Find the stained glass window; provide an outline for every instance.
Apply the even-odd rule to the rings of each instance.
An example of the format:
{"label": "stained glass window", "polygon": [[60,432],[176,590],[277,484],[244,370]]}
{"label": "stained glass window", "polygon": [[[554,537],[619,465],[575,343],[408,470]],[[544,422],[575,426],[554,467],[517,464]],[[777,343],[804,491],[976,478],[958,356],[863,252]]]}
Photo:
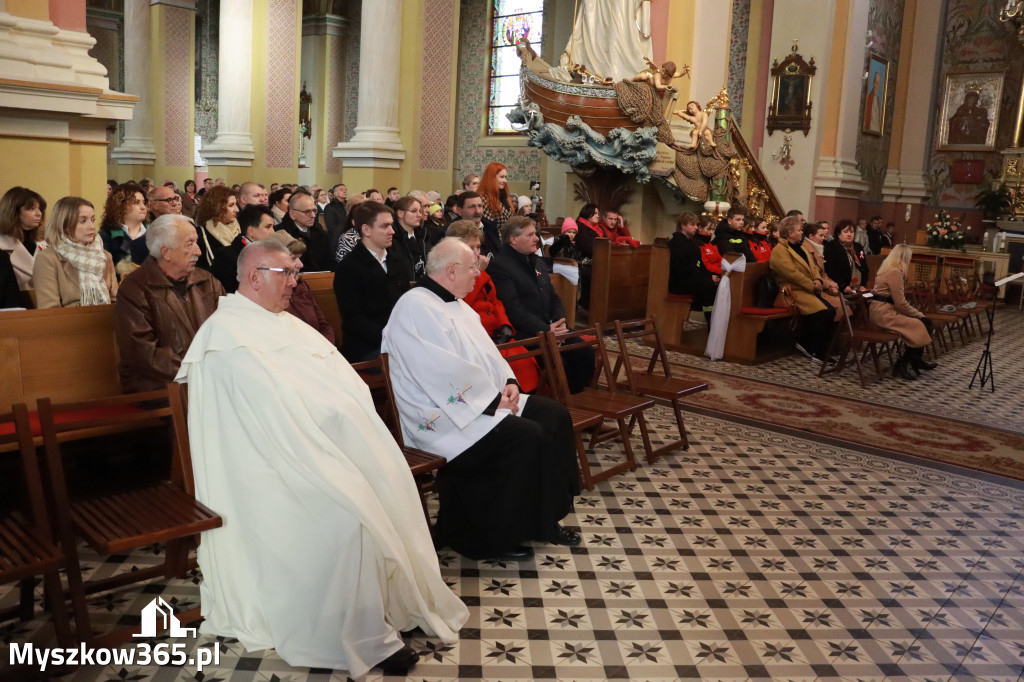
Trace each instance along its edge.
{"label": "stained glass window", "polygon": [[489,135],[514,133],[506,115],[519,100],[519,75],[521,62],[514,47],[524,36],[536,52],[540,54],[543,26],[543,0],[493,0],[493,7],[491,27],[489,93],[487,129]]}

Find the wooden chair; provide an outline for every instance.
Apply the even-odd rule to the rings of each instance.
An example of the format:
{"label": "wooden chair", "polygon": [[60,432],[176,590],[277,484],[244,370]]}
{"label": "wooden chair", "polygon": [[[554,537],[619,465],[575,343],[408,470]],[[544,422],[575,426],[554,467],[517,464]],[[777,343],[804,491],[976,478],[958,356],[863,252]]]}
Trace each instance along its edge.
{"label": "wooden chair", "polygon": [[29,424],[27,408],[22,402],[14,407],[14,412],[0,415],[0,425],[17,427],[12,431],[4,430],[0,435],[0,442],[16,444],[19,453],[27,513],[13,512],[0,517],[0,584],[20,583],[20,605],[0,614],[0,621],[14,615],[26,621],[34,617],[34,576],[43,576],[45,598],[53,623],[58,643],[63,647],[69,647],[74,643],[64,599],[59,570],[66,565],[65,555],[52,543],[52,533],[36,453]]}
{"label": "wooden chair", "polygon": [[839,296],[843,315],[841,331],[833,336],[829,346],[827,358],[838,352],[840,358],[834,366],[822,363],[818,376],[841,372],[845,367],[851,354],[856,365],[858,374],[862,387],[868,387],[861,364],[870,353],[876,373],[875,380],[880,380],[883,376],[879,361],[879,347],[883,348],[888,356],[891,367],[893,363],[893,352],[900,340],[899,334],[875,328],[869,321],[867,300],[860,294],[852,294],[848,300],[846,296]]}
{"label": "wooden chair", "polygon": [[[557,379],[553,379],[554,365],[561,365],[557,358],[552,358],[548,344],[543,334],[531,338],[498,345],[500,351],[518,348],[522,351],[504,356],[508,362],[529,358],[536,359],[540,372],[540,383],[534,393],[547,396],[560,401],[562,393],[556,385]],[[566,405],[572,420],[574,441],[580,465],[580,478],[583,489],[592,490],[595,479],[591,474],[587,457],[587,450],[582,438],[582,433],[596,429],[603,423],[604,418],[601,413],[573,406]]]}
{"label": "wooden chair", "polygon": [[[194,499],[192,467],[181,387],[172,383],[162,390],[54,406],[49,398],[40,398],[38,405],[51,497],[58,536],[67,559],[67,575],[79,640],[92,645],[111,644],[125,641],[132,635],[130,631],[117,631],[98,637],[93,634],[85,595],[156,577],[184,577],[188,568],[188,551],[192,536],[222,526],[222,518]],[[83,499],[70,500],[61,453],[61,435],[114,425],[121,429],[131,426],[148,427],[157,418],[170,421],[174,431],[170,479],[143,488]],[[79,536],[100,554],[117,554],[161,542],[167,543],[163,565],[119,574],[105,579],[83,582],[77,550]],[[100,414],[107,408],[129,404],[144,408],[136,412],[67,419],[71,413]],[[181,623],[199,619],[199,608],[177,615]]]}
{"label": "wooden chair", "polygon": [[415,479],[423,510],[429,527],[430,519],[427,509],[426,494],[432,488],[433,474],[447,462],[446,458],[408,446],[404,442],[401,426],[389,373],[388,356],[383,352],[377,359],[351,364],[374,394],[376,410],[400,448]]}
{"label": "wooden chair", "polygon": [[[967,339],[964,331],[965,321],[961,316],[949,314],[939,311],[936,302],[936,297],[933,284],[920,282],[912,286],[908,286],[906,296],[917,309],[931,319],[936,328],[936,336],[939,340],[944,350],[948,350],[950,344],[955,343],[954,330],[958,332],[962,345],[966,345]],[[949,344],[942,335],[943,331],[947,332]]]}
{"label": "wooden chair", "polygon": [[[603,433],[596,430],[590,441],[591,449],[599,442],[617,437],[622,441],[626,459],[617,465],[595,472],[591,468],[585,452],[578,449],[583,485],[586,489],[591,490],[595,482],[605,480],[626,470],[635,471],[637,466],[630,438],[634,425],[638,422],[647,459],[651,461],[651,445],[643,410],[653,405],[653,400],[632,396],[619,390],[612,379],[611,368],[600,331],[597,326],[557,335],[550,331],[545,333],[556,398],[570,409],[599,414],[602,421],[608,419],[616,422],[618,429]],[[584,389],[581,393],[571,394],[561,360],[561,354],[588,347],[594,349],[597,368],[590,386]],[[599,390],[598,385],[602,373],[609,377],[607,390]]]}
{"label": "wooden chair", "polygon": [[[708,389],[708,383],[673,377],[657,319],[650,318],[641,320],[615,322],[615,329],[619,345],[619,359],[609,381],[617,381],[619,368],[624,368],[626,377],[625,387],[635,396],[651,398],[658,402],[672,405],[679,433],[679,440],[668,443],[648,454],[648,461],[653,462],[657,456],[666,454],[680,447],[685,450],[689,448],[681,402],[681,398]],[[629,341],[637,341],[651,347],[653,352],[649,360],[631,351]],[[633,365],[634,360],[647,363],[646,369],[640,372]],[[662,374],[655,372],[660,361]]]}

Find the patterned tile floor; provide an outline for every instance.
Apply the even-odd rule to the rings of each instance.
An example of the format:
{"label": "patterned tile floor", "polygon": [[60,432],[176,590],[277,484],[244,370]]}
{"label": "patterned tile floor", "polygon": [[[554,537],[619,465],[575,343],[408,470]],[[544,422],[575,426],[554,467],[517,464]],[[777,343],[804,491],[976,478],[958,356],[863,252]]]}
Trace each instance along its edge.
{"label": "patterned tile floor", "polygon": [[[575,515],[566,520],[581,527],[585,542],[578,548],[538,546],[535,560],[519,563],[473,562],[443,550],[440,555],[445,579],[470,607],[472,619],[452,646],[421,635],[410,642],[423,655],[411,679],[422,680],[832,680],[1020,680],[1024,671],[1024,488],[997,485],[693,414],[689,419],[692,448],[608,481],[578,498]],[[68,674],[67,680],[345,680],[344,673],[290,668],[272,652],[245,653],[236,641],[200,636],[187,647],[218,647],[221,663],[205,670],[130,666],[83,668]],[[196,604],[198,576],[99,597],[92,606],[99,625],[132,621],[156,593],[184,609]],[[42,621],[0,624],[0,643],[47,640],[49,627]],[[158,562],[158,547],[90,565],[98,574]],[[595,452],[595,460],[616,460],[621,450],[611,443]],[[665,410],[653,422],[656,437],[670,427]],[[0,607],[12,603],[13,592],[0,592]]]}
{"label": "patterned tile floor", "polygon": [[974,389],[967,389],[984,349],[985,335],[975,337],[963,346],[959,340],[937,359],[940,367],[936,372],[945,390],[928,390],[936,382],[911,382],[890,378],[864,388],[860,386],[854,366],[837,375],[817,376],[819,366],[795,352],[770,362],[749,366],[726,362],[713,362],[702,355],[672,353],[672,362],[748,378],[934,415],[944,414],[959,420],[1024,433],[1024,357],[1020,350],[1020,341],[1024,336],[1024,315],[1015,308],[997,310],[992,346],[992,354],[996,385],[995,394],[987,387],[982,391],[976,381]]}

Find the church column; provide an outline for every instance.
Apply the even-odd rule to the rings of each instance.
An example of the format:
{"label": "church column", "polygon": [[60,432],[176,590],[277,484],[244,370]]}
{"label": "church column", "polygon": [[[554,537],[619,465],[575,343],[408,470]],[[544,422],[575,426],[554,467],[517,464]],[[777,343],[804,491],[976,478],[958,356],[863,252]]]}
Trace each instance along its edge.
{"label": "church column", "polygon": [[[834,220],[857,215],[860,196],[869,188],[857,166],[857,141],[861,131],[860,109],[865,63],[865,36],[867,32],[869,4],[868,0],[836,0],[832,20],[824,25],[817,37],[825,36],[825,43],[816,45],[817,51],[807,50],[812,45],[800,40],[800,50],[806,59],[817,54],[818,74],[812,85],[814,108],[811,136],[812,144],[798,148],[796,142],[805,140],[802,134],[793,133],[794,159],[812,164],[817,160],[813,178],[813,196],[804,201],[782,202],[785,209],[810,210],[807,220]],[[775,140],[765,137],[765,153],[773,151],[782,135],[775,133]],[[776,14],[774,25],[783,33],[792,25],[789,21],[779,22]],[[820,152],[815,156],[812,140],[817,136],[820,140]],[[777,162],[773,163],[763,153],[762,160],[774,168],[781,168]],[[776,7],[793,4],[793,0],[777,0]],[[773,186],[779,191],[779,184],[773,181]]]}
{"label": "church column", "polygon": [[327,188],[341,180],[341,161],[331,154],[331,150],[343,139],[346,68],[345,59],[345,37],[348,27],[348,20],[341,16],[325,14],[305,17],[302,24],[301,79],[312,98],[310,109],[311,129],[309,138],[300,138],[300,144],[305,153],[306,167],[299,167],[298,180],[300,184],[318,183]]}
{"label": "church column", "polygon": [[97,41],[91,52],[96,60],[106,68],[111,88],[118,89],[122,87],[120,80],[120,57],[119,41],[123,28],[123,14],[111,11],[93,8],[87,8],[86,20],[88,33]]}
{"label": "church column", "polygon": [[132,119],[125,123],[122,143],[111,152],[111,157],[121,165],[143,166],[143,168],[132,171],[131,175],[139,177],[151,173],[156,157],[152,136],[150,77],[150,0],[125,0],[124,43],[125,67],[125,91],[139,97]]}
{"label": "church column", "polygon": [[359,88],[357,123],[353,138],[336,146],[333,151],[334,156],[341,159],[345,168],[399,169],[405,154],[399,132],[399,114],[398,110],[401,45],[395,43],[396,36],[402,35],[402,2],[398,0],[379,0],[375,2],[363,1],[361,13]]}
{"label": "church column", "polygon": [[255,6],[266,4],[249,0],[221,0],[220,11],[218,82],[218,129],[214,141],[203,148],[202,153],[209,166],[211,177],[224,171],[216,166],[238,166],[251,167],[255,156],[251,131],[252,83],[253,51],[257,48],[253,29]]}
{"label": "church column", "polygon": [[934,101],[933,92],[935,84],[934,73],[943,10],[941,5],[925,0],[906,0],[901,40],[900,59],[896,84],[896,98],[893,110],[893,123],[886,180],[883,186],[883,217],[895,223],[899,242],[906,236],[908,242],[913,242],[913,232],[921,223],[924,198],[929,194],[926,184],[926,166],[930,142],[929,127],[923,124],[918,108],[907,104]]}

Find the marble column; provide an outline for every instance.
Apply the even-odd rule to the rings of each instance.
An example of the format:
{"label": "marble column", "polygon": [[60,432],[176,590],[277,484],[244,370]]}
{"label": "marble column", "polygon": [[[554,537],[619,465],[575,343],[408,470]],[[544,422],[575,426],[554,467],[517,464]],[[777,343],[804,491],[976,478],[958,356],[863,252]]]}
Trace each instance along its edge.
{"label": "marble column", "polygon": [[125,92],[139,97],[131,120],[125,123],[123,143],[111,152],[111,158],[123,165],[152,165],[156,157],[152,137],[150,78],[150,0],[125,0],[124,40],[125,70]]}
{"label": "marble column", "polygon": [[824,105],[824,116],[815,115],[815,123],[821,136],[821,149],[813,179],[813,212],[807,219],[834,221],[843,217],[856,216],[860,198],[869,186],[862,178],[857,162],[857,141],[860,134],[860,105],[865,63],[865,41],[868,25],[869,1],[854,0],[848,3],[838,2],[831,22],[824,27],[829,37],[827,59],[822,59],[812,88],[821,88],[822,96],[814,103],[818,110]]}
{"label": "marble column", "polygon": [[886,178],[883,188],[883,217],[896,222],[898,233],[909,235],[920,223],[923,201],[929,193],[926,183],[927,163],[931,143],[930,128],[923,124],[921,112],[910,103],[934,102],[936,58],[943,12],[942,6],[927,0],[907,0],[904,11],[903,30],[897,76],[895,105],[893,109],[893,129]]}
{"label": "marble column", "polygon": [[220,8],[219,62],[218,71],[218,131],[213,142],[203,147],[202,155],[210,166],[251,166],[255,155],[251,131],[251,96],[253,25],[253,4],[251,0],[222,0]]}
{"label": "marble column", "polygon": [[405,155],[399,135],[398,110],[401,49],[396,42],[396,36],[401,36],[402,4],[400,0],[378,0],[374,2],[364,1],[361,10],[359,92],[357,122],[353,138],[336,146],[333,151],[334,156],[341,159],[345,167],[382,168],[398,169]]}

